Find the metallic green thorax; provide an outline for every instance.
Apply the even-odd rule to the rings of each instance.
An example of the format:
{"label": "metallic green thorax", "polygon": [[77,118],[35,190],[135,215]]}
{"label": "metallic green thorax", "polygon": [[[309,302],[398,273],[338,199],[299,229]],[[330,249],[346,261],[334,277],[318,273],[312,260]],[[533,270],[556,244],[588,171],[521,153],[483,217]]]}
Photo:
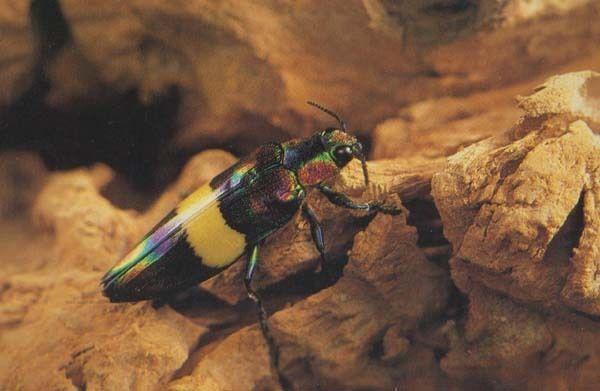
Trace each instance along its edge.
{"label": "metallic green thorax", "polygon": [[210,185],[217,190],[230,182],[243,183],[237,195],[224,198],[221,202],[220,208],[224,218],[232,228],[246,235],[248,245],[255,244],[288,222],[296,214],[303,202],[308,187],[316,185],[338,174],[341,168],[351,160],[353,156],[342,156],[334,152],[340,149],[349,149],[351,154],[360,145],[354,137],[340,130],[330,129],[318,133],[307,139],[289,141],[282,144],[267,144],[257,150],[254,154],[240,162],[213,180]]}

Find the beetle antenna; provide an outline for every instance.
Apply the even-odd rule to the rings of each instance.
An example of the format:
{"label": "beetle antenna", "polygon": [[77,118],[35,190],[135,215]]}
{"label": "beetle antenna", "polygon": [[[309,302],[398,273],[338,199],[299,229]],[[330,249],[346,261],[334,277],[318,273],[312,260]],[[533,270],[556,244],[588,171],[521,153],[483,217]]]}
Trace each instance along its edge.
{"label": "beetle antenna", "polygon": [[362,169],[365,183],[365,187],[369,185],[369,178],[366,161],[365,155],[361,153],[359,158],[361,162]]}
{"label": "beetle antenna", "polygon": [[341,128],[344,132],[347,132],[347,130],[345,122],[339,117],[339,115],[332,111],[333,110],[328,109],[321,105],[315,102],[311,101],[307,101],[307,105],[308,104],[315,107],[328,114],[335,118],[339,123]]}
{"label": "beetle antenna", "polygon": [[[331,110],[326,108],[318,103],[311,101],[307,101],[307,104],[313,106],[330,115],[336,119],[339,123],[342,130],[347,133],[346,123],[341,119],[339,115]],[[362,151],[359,156],[358,156],[361,162],[362,169],[365,182],[365,185],[368,186],[369,182],[368,169],[367,171],[366,159]]]}

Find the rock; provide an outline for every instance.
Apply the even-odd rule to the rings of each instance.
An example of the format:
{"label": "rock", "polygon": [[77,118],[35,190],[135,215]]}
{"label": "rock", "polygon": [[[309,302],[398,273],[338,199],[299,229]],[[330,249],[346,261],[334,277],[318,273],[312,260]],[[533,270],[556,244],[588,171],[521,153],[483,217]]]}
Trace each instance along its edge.
{"label": "rock", "polygon": [[[595,296],[590,279],[587,290],[581,287],[581,279],[586,279],[582,263],[588,264],[594,258],[593,254],[584,255],[580,249],[594,250],[586,244],[588,240],[580,241],[572,261],[576,268],[569,271],[569,249],[577,246],[579,225],[583,224],[583,232],[590,232],[585,223],[594,224],[594,211],[590,207],[594,194],[596,162],[600,146],[596,137],[583,120],[571,121],[576,119],[586,98],[586,90],[568,80],[579,80],[584,74],[568,74],[549,82],[547,90],[528,97],[523,107],[549,107],[547,111],[534,110],[526,113],[524,118],[511,134],[487,140],[467,148],[449,159],[447,169],[433,178],[433,193],[444,222],[444,233],[453,245],[456,256],[453,262],[457,270],[468,270],[496,287],[522,300],[535,302],[545,306],[572,306],[576,309],[596,315],[598,310],[589,310]],[[573,104],[571,113],[559,112],[553,106],[543,106],[549,95],[554,103],[562,98]],[[582,222],[578,210],[583,207],[590,214],[584,214]],[[573,92],[565,93],[565,85],[573,85]],[[598,76],[588,73],[589,81]],[[569,282],[564,286],[564,279],[568,277]],[[457,276],[460,281],[468,281]]]}
{"label": "rock", "polygon": [[[293,389],[471,389],[494,388],[543,389],[584,389],[598,383],[600,299],[597,287],[599,158],[597,73],[580,71],[551,78],[532,95],[518,99],[523,114],[507,132],[499,133],[514,112],[506,97],[510,89],[482,94],[464,107],[461,98],[435,99],[410,106],[389,124],[428,134],[420,145],[398,152],[393,159],[368,161],[371,183],[366,189],[359,164],[351,163],[330,185],[360,200],[377,199],[403,208],[398,216],[370,215],[333,206],[315,191],[307,198],[324,224],[327,255],[326,270],[318,272],[320,258],[311,240],[307,223],[299,216],[266,241],[255,286],[265,298],[272,334],[281,353],[279,368]],[[123,210],[106,199],[106,187],[115,186],[115,173],[103,163],[64,172],[47,173],[35,155],[3,154],[0,160],[0,177],[15,184],[0,192],[0,202],[28,213],[0,217],[0,249],[3,271],[0,282],[0,384],[7,389],[279,389],[252,303],[246,298],[242,282],[243,260],[200,286],[202,292],[188,292],[157,309],[149,303],[112,304],[102,297],[98,283],[103,273],[183,197],[235,161],[233,154],[213,149],[193,157],[180,176],[146,211]],[[486,128],[470,139],[467,131],[434,144],[447,123],[459,129]],[[370,13],[377,34],[390,34],[384,6]],[[394,134],[383,130],[375,154],[396,153],[384,140]],[[557,14],[578,15],[582,2],[570,9],[557,8]],[[518,8],[518,12],[541,15],[532,4],[531,9]],[[486,106],[496,106],[499,120],[489,115]],[[486,134],[493,135],[468,146],[463,145]],[[482,15],[471,10],[480,24],[486,20]],[[223,12],[203,4],[213,15]],[[401,14],[418,11],[400,6]],[[472,116],[462,123],[461,110]],[[458,28],[457,35],[470,33]]]}
{"label": "rock", "polygon": [[[597,191],[600,144],[598,137],[588,125],[596,126],[600,108],[596,103],[595,85],[599,75],[590,71],[561,75],[550,79],[531,96],[519,99],[525,112],[521,120],[508,133],[490,138],[468,147],[449,158],[445,169],[432,178],[432,192],[442,219],[445,235],[453,245],[453,257],[450,262],[454,283],[470,298],[469,321],[460,342],[456,342],[441,365],[451,377],[479,379],[511,386],[531,388],[563,386],[569,388],[595,383],[597,375],[585,371],[588,362],[595,362],[600,355],[600,347],[594,343],[585,329],[595,330],[600,301],[594,274],[597,256],[597,212],[594,206]],[[556,355],[556,349],[565,349],[563,354],[574,358],[558,363],[544,357]],[[590,339],[585,347],[565,336],[581,332],[583,340]],[[562,347],[555,347],[559,339]]]}
{"label": "rock", "polygon": [[554,76],[541,85],[535,88],[535,93],[529,96],[519,98],[519,105],[529,116],[538,117],[545,115],[562,115],[568,118],[581,119],[596,130],[600,125],[600,73],[589,71],[584,71],[566,75]]}
{"label": "rock", "polygon": [[202,358],[201,362],[197,364],[192,375],[177,379],[169,384],[169,390],[176,391],[183,391],[193,389],[219,390],[252,389],[276,390],[280,388],[275,377],[271,374],[268,351],[259,327],[254,327],[250,329],[245,329],[230,336]]}
{"label": "rock", "polygon": [[42,161],[35,154],[12,152],[0,153],[0,183],[4,184],[0,188],[0,217],[11,217],[27,214],[35,198],[43,185],[46,174],[46,169]]}
{"label": "rock", "polygon": [[505,387],[524,389],[555,389],[560,387],[576,389],[587,389],[600,379],[595,367],[599,361],[598,331],[597,322],[573,315],[549,316],[527,306],[521,305],[510,298],[479,286],[469,292],[470,301],[468,318],[462,338],[456,338],[448,355],[442,359],[441,367],[452,378],[478,388]]}
{"label": "rock", "polygon": [[112,266],[118,256],[124,255],[135,243],[136,237],[142,233],[136,228],[131,215],[115,208],[99,194],[99,189],[111,180],[113,174],[107,166],[98,165],[88,170],[77,170],[60,175],[51,176],[46,186],[39,195],[33,210],[33,218],[37,226],[53,234],[55,239],[58,258],[57,265],[61,270],[65,268],[100,272]]}
{"label": "rock", "polygon": [[[97,79],[90,79],[89,84],[107,85],[117,91],[138,90],[142,100],[148,100],[176,85],[183,98],[181,119],[185,125],[175,141],[178,148],[231,143],[242,150],[246,144],[305,135],[331,123],[331,119],[304,104],[307,99],[317,100],[340,112],[352,128],[366,135],[381,121],[394,115],[406,104],[437,97],[468,94],[501,87],[548,72],[567,62],[597,54],[600,30],[595,22],[599,4],[596,0],[563,3],[485,0],[478,2],[451,1],[442,3],[413,1],[398,3],[375,0],[344,2],[342,8],[332,2],[326,5],[306,1],[283,8],[264,1],[242,6],[236,2],[198,1],[174,4],[155,1],[136,1],[82,2],[62,0],[60,4],[73,35],[74,50],[86,60],[80,65],[86,75],[89,63],[97,71]],[[86,89],[77,84],[71,93],[61,86],[61,79],[54,79],[61,95],[85,98]],[[66,74],[55,68],[74,64],[57,59],[52,74]],[[483,118],[484,124],[495,119]]]}
{"label": "rock", "polygon": [[449,156],[457,152],[462,148],[491,136],[503,133],[517,121],[521,113],[514,105],[514,96],[522,91],[527,90],[531,82],[525,85],[520,84],[506,88],[479,93],[475,93],[465,97],[446,97],[418,102],[401,110],[398,117],[389,119],[379,124],[374,130],[371,157],[377,159],[418,156],[431,159]]}
{"label": "rock", "polygon": [[45,260],[36,270],[17,272],[2,278],[0,313],[11,313],[11,322],[3,326],[0,347],[4,354],[0,359],[0,383],[8,389],[70,389],[74,387],[94,389],[150,389],[166,383],[170,378],[186,361],[189,353],[206,330],[169,308],[153,309],[150,303],[128,304],[111,304],[101,295],[98,282],[101,274],[129,249],[139,237],[132,214],[118,210],[99,195],[99,188],[110,180],[112,172],[104,166],[97,166],[89,170],[76,170],[68,173],[52,174],[35,202],[34,211],[34,223],[54,239],[50,243],[36,240],[28,245],[48,247],[39,250]]}
{"label": "rock", "polygon": [[387,330],[382,341],[382,350],[383,350],[381,358],[382,362],[389,364],[394,364],[399,362],[402,358],[406,356],[410,348],[410,342],[407,338],[403,337],[401,328],[396,326]]}
{"label": "rock", "polygon": [[34,72],[33,68],[36,61],[34,32],[31,25],[29,11],[30,3],[17,0],[2,0],[0,4],[0,34],[3,38],[0,42],[0,84],[0,107],[8,106],[30,85]]}
{"label": "rock", "polygon": [[[508,87],[460,97],[446,97],[418,102],[400,110],[398,116],[380,123],[374,130],[371,157],[377,159],[404,157],[419,157],[436,158],[449,156],[474,143],[505,132],[518,120],[522,113],[513,103],[517,95],[518,106],[533,116],[545,114],[573,114],[572,118],[583,118],[592,129],[598,129],[598,118],[593,117],[598,113],[599,79],[588,72],[575,73],[570,77],[553,77],[544,84],[535,87],[536,93],[528,97],[518,96],[525,91],[530,91],[538,82],[519,83]],[[579,68],[575,64],[569,68]]]}
{"label": "rock", "polygon": [[524,387],[534,371],[542,369],[543,355],[551,349],[554,342],[552,334],[545,323],[543,316],[516,304],[510,300],[480,288],[470,291],[469,317],[464,330],[464,341],[454,342],[449,353],[442,361],[442,369],[452,377],[474,382],[479,378],[482,383],[490,386],[497,384],[514,387]]}
{"label": "rock", "polygon": [[[406,337],[420,328],[423,321],[439,314],[446,306],[450,287],[448,277],[442,269],[429,262],[416,244],[416,229],[405,224],[405,216],[394,217],[379,215],[369,225],[366,231],[357,235],[348,264],[341,279],[329,288],[324,289],[289,308],[277,312],[270,320],[272,331],[281,351],[281,368],[284,375],[292,384],[293,389],[310,389],[318,387],[325,389],[388,389],[422,382],[441,386],[446,380],[437,367],[431,349],[416,343],[407,342]],[[224,390],[245,388],[274,389],[275,380],[274,374],[265,370],[269,368],[267,350],[256,325],[234,333],[201,359],[191,375],[178,380],[171,389],[209,389]],[[418,371],[407,373],[407,369],[417,367]],[[397,335],[392,338],[391,329]],[[223,367],[225,357],[228,365]]]}

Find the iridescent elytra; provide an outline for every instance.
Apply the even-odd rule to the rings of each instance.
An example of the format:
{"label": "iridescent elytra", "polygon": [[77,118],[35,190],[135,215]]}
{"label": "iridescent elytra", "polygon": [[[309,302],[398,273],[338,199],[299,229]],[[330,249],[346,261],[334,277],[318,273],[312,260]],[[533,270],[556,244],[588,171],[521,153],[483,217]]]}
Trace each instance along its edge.
{"label": "iridescent elytra", "polygon": [[358,203],[322,183],[334,177],[355,157],[361,161],[365,181],[368,185],[368,175],[362,144],[346,131],[345,123],[333,112],[313,102],[307,102],[337,119],[341,127],[325,129],[308,138],[291,140],[283,143],[270,143],[263,145],[198,189],[182,201],[142,239],[140,243],[102,278],[103,293],[113,302],[128,302],[160,298],[204,281],[225,269],[244,255],[248,255],[244,281],[249,297],[258,304],[261,325],[272,351],[265,313],[258,295],[252,289],[251,282],[259,260],[259,247],[266,238],[290,221],[299,210],[309,221],[314,242],[323,260],[325,256],[323,231],[315,214],[305,200],[308,191],[315,187],[334,204],[348,208],[396,214],[399,209],[376,202]]}

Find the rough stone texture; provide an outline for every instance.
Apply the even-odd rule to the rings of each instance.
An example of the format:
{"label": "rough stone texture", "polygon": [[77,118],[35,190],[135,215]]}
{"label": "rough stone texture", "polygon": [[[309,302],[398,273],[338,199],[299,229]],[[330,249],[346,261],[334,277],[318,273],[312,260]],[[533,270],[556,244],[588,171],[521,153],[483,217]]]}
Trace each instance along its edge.
{"label": "rough stone texture", "polygon": [[545,115],[562,115],[568,118],[580,118],[594,128],[600,126],[600,78],[597,73],[590,71],[586,71],[570,75],[569,77],[559,76],[555,76],[547,80],[541,85],[535,88],[535,93],[531,96],[519,98],[519,106],[526,111],[527,115],[534,117],[539,117]]}
{"label": "rough stone texture", "polygon": [[[490,280],[506,280],[504,288],[522,299],[537,301],[546,306],[561,303],[560,293],[569,265],[560,259],[551,260],[557,251],[569,258],[569,248],[577,245],[577,238],[569,238],[583,224],[585,234],[578,246],[573,265],[579,265],[587,255],[590,260],[595,258],[593,254],[583,255],[580,250],[588,245],[589,228],[595,224],[595,212],[593,208],[599,147],[598,139],[583,120],[576,120],[580,113],[588,113],[594,103],[586,98],[591,90],[583,86],[593,85],[600,75],[588,72],[567,75],[552,79],[535,94],[521,100],[525,109],[534,107],[510,133],[478,143],[451,157],[444,172],[436,175],[433,181],[433,193],[444,222],[444,233],[453,245],[457,256],[454,261],[457,265],[474,268],[475,273],[489,276]],[[593,301],[592,285],[588,284],[585,295]],[[582,266],[577,273],[579,279],[586,278]],[[546,251],[555,237],[557,241],[550,253]],[[583,223],[578,215],[578,209],[584,208]],[[564,225],[570,215],[574,226]],[[557,236],[561,227],[570,231]]]}
{"label": "rough stone texture", "polygon": [[599,361],[598,334],[597,321],[571,315],[551,316],[518,304],[514,300],[479,286],[469,291],[470,302],[468,320],[461,335],[456,335],[452,342],[450,351],[440,364],[442,368],[451,378],[473,384],[478,384],[478,388],[547,389],[593,389],[600,379],[596,369]]}
{"label": "rough stone texture", "polygon": [[[598,168],[600,164],[600,139],[588,125],[596,127],[600,108],[597,104],[599,73],[581,72],[552,77],[528,97],[520,98],[520,106],[526,111],[521,120],[510,132],[475,144],[449,158],[447,167],[432,179],[432,191],[444,225],[444,232],[454,248],[451,261],[452,277],[457,286],[467,294],[471,303],[466,328],[442,363],[443,368],[452,376],[479,377],[504,384],[534,388],[549,384],[562,384],[568,388],[594,383],[598,376],[587,372],[588,362],[595,362],[600,354],[600,347],[587,339],[587,327],[595,334],[594,324],[600,312],[596,275],[598,252],[597,219]],[[551,358],[558,354],[576,357],[557,366]],[[570,343],[567,336],[579,332],[579,324],[583,324],[580,338]],[[530,368],[537,368],[539,375],[530,375]],[[578,344],[582,340],[588,341],[588,346]],[[553,380],[543,379],[546,374]]]}
{"label": "rough stone texture", "polygon": [[[594,79],[585,84],[586,76],[583,72],[579,77],[566,80],[559,78],[554,78],[547,81],[553,88],[545,89],[542,78],[532,80],[462,97],[445,97],[437,99],[428,99],[408,106],[400,110],[397,116],[381,123],[373,130],[373,147],[371,153],[373,159],[391,158],[400,156],[434,158],[451,155],[476,142],[505,132],[521,117],[522,112],[515,104],[515,96],[521,107],[530,113],[543,112],[569,114],[573,108],[570,100],[585,98],[587,104],[575,103],[578,107],[576,115],[582,118],[593,128],[598,121],[594,116],[598,106],[598,82]],[[600,56],[596,55],[565,66],[565,70],[578,70],[596,66],[600,61]],[[533,98],[519,96],[532,89],[539,90],[544,99],[540,99],[538,94]],[[573,91],[574,96],[557,99],[547,94],[556,94],[558,90],[567,94]],[[546,107],[537,107],[543,102]]]}
{"label": "rough stone texture", "polygon": [[[87,387],[91,389],[151,389],[169,380],[171,374],[184,363],[190,350],[206,330],[169,308],[154,310],[148,302],[131,305],[113,305],[101,296],[98,286],[98,278],[114,261],[131,247],[141,234],[135,226],[134,215],[116,209],[98,193],[99,189],[110,180],[112,173],[105,166],[97,166],[89,170],[78,170],[68,173],[51,175],[46,185],[37,198],[33,212],[33,221],[37,229],[35,236],[19,238],[21,247],[38,247],[32,256],[39,257],[35,270],[17,269],[0,278],[2,332],[0,340],[0,384],[7,389],[71,389],[75,387]],[[51,240],[36,240],[40,235],[51,236]],[[16,260],[4,259],[8,266]]]}
{"label": "rough stone texture", "polygon": [[[64,51],[67,61],[58,57],[47,70],[53,80],[52,100],[64,104],[90,96],[89,89],[104,85],[119,92],[137,88],[143,100],[147,100],[177,85],[183,96],[182,122],[184,127],[175,140],[179,147],[234,142],[239,146],[313,132],[316,122],[323,126],[329,120],[303,103],[309,98],[335,107],[355,129],[367,134],[378,122],[395,114],[400,106],[428,98],[464,94],[500,86],[548,73],[560,65],[599,52],[600,27],[595,22],[600,4],[597,0],[565,2],[551,1],[417,1],[395,2],[378,0],[319,2],[311,0],[289,3],[264,1],[241,4],[237,2],[204,0],[168,2],[156,1],[79,1],[64,0],[60,2],[74,40]],[[74,71],[81,75],[79,84],[61,76]]]}
{"label": "rough stone texture", "polygon": [[31,82],[35,60],[34,35],[29,16],[29,2],[17,0],[1,0],[0,5],[0,49],[0,107],[8,105],[15,99],[28,87]]}
{"label": "rough stone texture", "polygon": [[437,158],[454,154],[461,148],[494,135],[502,133],[513,125],[521,114],[514,104],[514,95],[527,90],[526,86],[519,85],[483,93],[472,94],[468,98],[448,97],[427,100],[411,105],[400,111],[399,116],[382,122],[374,129],[373,140],[372,158],[379,159],[400,156],[412,157],[417,156],[432,158]]}
{"label": "rough stone texture", "polygon": [[46,169],[43,164],[37,156],[33,154],[14,152],[0,154],[0,189],[0,217],[7,217],[21,215],[28,213],[29,209],[42,185],[46,174]]}
{"label": "rough stone texture", "polygon": [[[444,386],[446,379],[434,359],[433,348],[405,339],[418,331],[424,320],[432,318],[443,312],[449,296],[449,280],[443,269],[429,262],[416,244],[417,237],[415,228],[407,226],[403,215],[394,217],[380,215],[373,220],[365,231],[357,235],[344,276],[335,284],[280,312],[270,319],[275,338],[281,349],[281,368],[284,375],[291,380],[294,389],[384,389],[423,386],[434,388]],[[176,382],[171,389],[236,389],[241,384],[252,384],[260,388],[271,388],[275,381],[272,373],[268,372],[268,354],[257,327],[253,326],[236,332],[200,360],[192,374]],[[415,371],[407,376],[407,369]],[[226,358],[228,366],[222,366]]]}

